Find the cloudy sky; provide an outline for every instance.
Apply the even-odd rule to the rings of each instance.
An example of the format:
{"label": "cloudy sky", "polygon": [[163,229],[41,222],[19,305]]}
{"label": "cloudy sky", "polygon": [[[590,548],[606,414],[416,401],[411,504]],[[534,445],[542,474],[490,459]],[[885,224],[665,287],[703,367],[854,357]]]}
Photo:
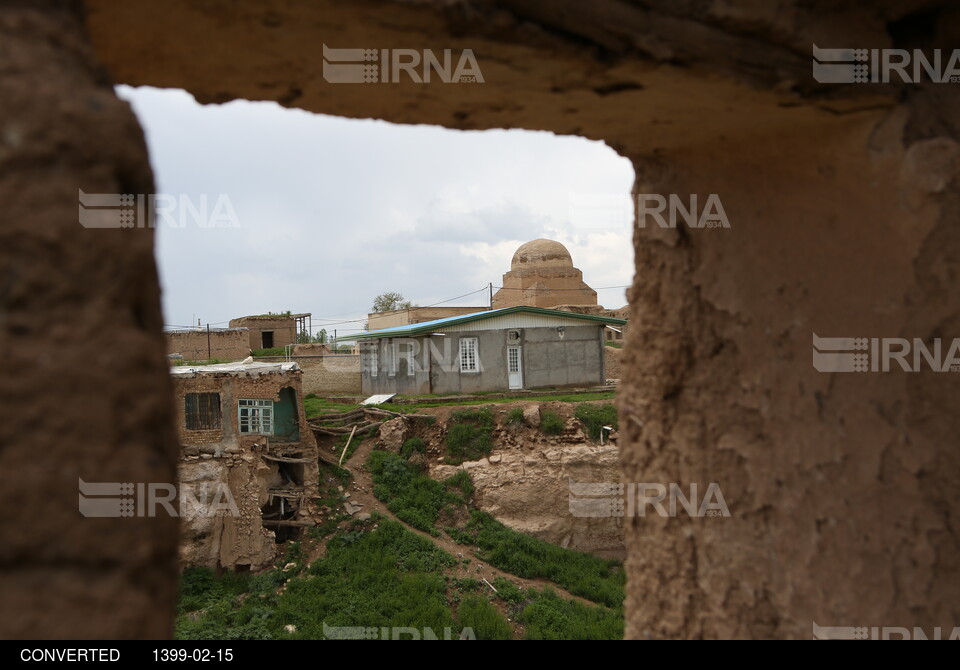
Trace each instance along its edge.
{"label": "cloudy sky", "polygon": [[178,205],[200,207],[205,193],[209,220],[219,215],[234,227],[200,225],[187,207],[180,228],[158,223],[156,251],[162,285],[165,323],[174,327],[200,322],[223,326],[232,317],[274,311],[312,312],[314,329],[338,330],[340,338],[362,328],[362,320],[378,293],[397,291],[416,304],[429,305],[484,289],[447,305],[487,305],[487,282],[499,286],[518,245],[541,236],[565,243],[586,282],[598,290],[600,304],[614,308],[626,304],[623,287],[632,281],[631,227],[628,199],[634,176],[629,162],[602,143],[532,131],[454,131],[428,126],[403,126],[368,120],[349,120],[282,108],[274,103],[238,101],[222,105],[199,105],[185,91],[118,87],[118,93],[130,102],[144,127],[159,193],[176,194]]}

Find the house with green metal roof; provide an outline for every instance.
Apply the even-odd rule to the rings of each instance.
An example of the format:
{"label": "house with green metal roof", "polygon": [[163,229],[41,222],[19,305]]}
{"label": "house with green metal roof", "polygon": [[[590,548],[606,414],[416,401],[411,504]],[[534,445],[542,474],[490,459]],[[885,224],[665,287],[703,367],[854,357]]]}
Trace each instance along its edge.
{"label": "house with green metal roof", "polygon": [[360,346],[362,391],[366,394],[399,393],[411,395],[433,393],[467,393],[532,388],[591,386],[604,383],[604,344],[606,327],[622,327],[627,322],[616,318],[526,306],[515,306],[362,333],[355,336]]}

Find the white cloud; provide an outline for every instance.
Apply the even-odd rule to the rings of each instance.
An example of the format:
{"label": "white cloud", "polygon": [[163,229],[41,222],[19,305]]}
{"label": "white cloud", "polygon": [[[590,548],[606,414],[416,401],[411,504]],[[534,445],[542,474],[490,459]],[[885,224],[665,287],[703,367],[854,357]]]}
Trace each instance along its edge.
{"label": "white cloud", "polygon": [[[623,286],[632,280],[631,224],[629,210],[581,210],[571,206],[573,193],[629,193],[634,179],[629,162],[601,143],[542,132],[503,130],[462,132],[427,126],[397,126],[378,121],[341,119],[282,108],[274,103],[237,101],[222,105],[200,106],[184,91],[118,87],[118,93],[132,104],[145,130],[159,192],[184,194],[196,201],[201,194],[227,194],[241,224],[237,229],[159,228],[157,243],[166,324],[187,324],[195,316],[215,324],[240,315],[285,310],[313,313],[315,329],[324,323],[363,317],[377,294],[394,289],[422,306],[499,283],[518,244],[531,239],[550,236],[568,246],[587,283],[596,286]],[[600,301],[614,308],[624,303],[622,290],[600,291]],[[484,305],[487,295],[481,292],[457,302]],[[359,329],[360,324],[329,324],[327,330]]]}

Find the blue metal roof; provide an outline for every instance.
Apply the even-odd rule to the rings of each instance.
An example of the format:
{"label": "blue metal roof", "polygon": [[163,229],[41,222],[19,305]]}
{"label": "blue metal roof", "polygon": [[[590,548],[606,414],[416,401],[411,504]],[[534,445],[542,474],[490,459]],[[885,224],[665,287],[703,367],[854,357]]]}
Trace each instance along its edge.
{"label": "blue metal roof", "polygon": [[592,322],[614,325],[621,325],[626,324],[626,320],[621,319],[527,306],[515,306],[438,319],[426,322],[412,324],[362,333],[354,336],[356,340],[420,334],[434,331],[446,326],[483,320],[502,315],[523,312],[535,314],[577,319]]}

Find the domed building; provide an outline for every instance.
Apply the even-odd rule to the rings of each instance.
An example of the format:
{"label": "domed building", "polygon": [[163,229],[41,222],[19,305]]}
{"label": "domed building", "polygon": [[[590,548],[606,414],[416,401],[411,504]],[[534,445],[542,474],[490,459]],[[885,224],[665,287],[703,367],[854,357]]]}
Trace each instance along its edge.
{"label": "domed building", "polygon": [[541,238],[526,243],[520,246],[512,257],[510,272],[504,273],[502,287],[493,296],[492,309],[524,305],[536,307],[553,308],[561,305],[598,306],[597,293],[583,281],[582,272],[573,265],[572,257],[564,245],[556,241]]}

